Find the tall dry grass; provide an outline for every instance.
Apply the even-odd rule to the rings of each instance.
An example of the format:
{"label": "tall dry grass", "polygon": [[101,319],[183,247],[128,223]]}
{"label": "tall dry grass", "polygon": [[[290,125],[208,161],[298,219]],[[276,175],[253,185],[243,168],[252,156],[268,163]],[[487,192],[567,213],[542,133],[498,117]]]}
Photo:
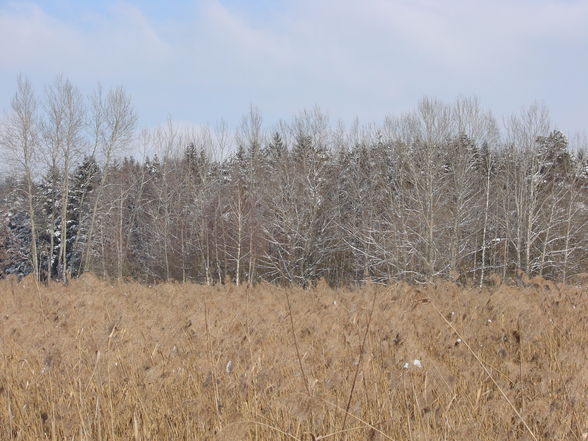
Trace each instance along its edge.
{"label": "tall dry grass", "polygon": [[308,291],[261,285],[255,289],[172,284],[149,287],[134,283],[113,284],[86,275],[65,287],[56,284],[37,289],[33,281],[0,281],[0,440],[151,440],[323,440],[514,440],[582,440],[588,431],[588,307],[586,287],[558,287],[542,280],[529,281],[527,288],[501,286],[485,289],[465,289],[449,283],[417,288],[402,284],[386,287],[369,286],[357,291],[333,290],[323,286]]}

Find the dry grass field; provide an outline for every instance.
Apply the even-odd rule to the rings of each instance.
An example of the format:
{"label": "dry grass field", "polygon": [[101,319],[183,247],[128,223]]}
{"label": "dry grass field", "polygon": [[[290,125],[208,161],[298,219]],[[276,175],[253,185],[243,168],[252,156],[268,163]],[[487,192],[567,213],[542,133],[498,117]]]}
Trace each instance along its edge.
{"label": "dry grass field", "polygon": [[560,287],[542,280],[531,280],[523,287],[497,286],[480,290],[463,288],[444,282],[432,287],[413,287],[403,284],[385,287],[368,286],[356,291],[333,290],[323,285],[308,291],[263,285],[256,288],[167,284],[150,287],[134,283],[112,284],[86,275],[65,287],[57,284],[37,288],[32,279],[0,281],[0,439],[5,440],[401,440],[585,440],[588,436],[588,291],[586,287]]}

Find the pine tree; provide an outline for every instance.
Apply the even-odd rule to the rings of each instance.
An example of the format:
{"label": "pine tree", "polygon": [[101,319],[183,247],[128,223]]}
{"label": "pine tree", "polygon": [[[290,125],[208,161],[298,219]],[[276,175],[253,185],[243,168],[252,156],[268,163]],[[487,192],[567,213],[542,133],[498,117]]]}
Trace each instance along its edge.
{"label": "pine tree", "polygon": [[62,247],[66,246],[66,266],[72,276],[79,276],[82,250],[86,245],[86,219],[90,209],[89,198],[98,181],[100,171],[94,157],[86,157],[83,161],[74,171],[69,180],[70,183],[67,202],[67,210],[68,216],[66,230],[66,242],[65,246],[61,241],[62,221],[61,215],[63,202],[60,183],[62,179],[60,171],[54,168],[49,170],[40,183],[37,199],[43,215],[42,231],[40,236],[41,268],[43,278],[59,279],[63,277],[59,256],[62,256]]}
{"label": "pine tree", "polygon": [[81,268],[81,258],[83,253],[83,249],[87,246],[88,222],[88,216],[90,209],[90,198],[92,193],[99,183],[100,177],[100,169],[93,155],[84,158],[83,162],[74,170],[74,174],[71,178],[71,187],[68,202],[68,214],[67,255],[68,267],[73,277],[79,275]]}
{"label": "pine tree", "polygon": [[25,276],[33,272],[32,260],[32,237],[31,224],[27,209],[27,205],[26,200],[21,191],[22,183],[16,183],[16,185],[4,200],[3,206],[6,207],[2,212],[2,217],[4,234],[2,247],[5,258],[1,260],[0,273],[4,275],[14,275],[20,278]]}
{"label": "pine tree", "polygon": [[271,140],[268,144],[262,151],[262,155],[265,161],[266,161],[270,168],[275,170],[280,163],[284,160],[287,154],[287,148],[282,139],[279,132],[275,132]]}
{"label": "pine tree", "polygon": [[36,200],[41,212],[41,221],[39,225],[40,232],[39,236],[40,266],[40,272],[42,280],[49,279],[56,279],[60,275],[58,270],[60,235],[60,217],[62,200],[60,183],[62,179],[60,171],[53,166],[42,179],[39,185]]}

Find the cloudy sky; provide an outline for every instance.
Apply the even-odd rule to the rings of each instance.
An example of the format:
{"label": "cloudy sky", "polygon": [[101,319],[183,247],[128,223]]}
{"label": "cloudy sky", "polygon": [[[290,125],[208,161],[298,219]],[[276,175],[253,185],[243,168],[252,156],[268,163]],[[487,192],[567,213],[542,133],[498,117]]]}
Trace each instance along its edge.
{"label": "cloudy sky", "polygon": [[61,72],[88,93],[99,80],[105,86],[123,85],[133,96],[142,126],[154,126],[167,118],[199,124],[217,122],[221,117],[234,126],[252,103],[261,109],[267,123],[289,118],[301,110],[318,104],[334,120],[350,121],[357,116],[363,121],[380,121],[386,115],[410,110],[423,95],[450,101],[459,96],[475,95],[500,117],[536,101],[546,103],[557,126],[569,132],[585,131],[588,126],[588,0],[268,0],[116,1],[44,0],[25,2],[0,0],[0,111],[7,111],[19,71],[27,75],[39,90]]}

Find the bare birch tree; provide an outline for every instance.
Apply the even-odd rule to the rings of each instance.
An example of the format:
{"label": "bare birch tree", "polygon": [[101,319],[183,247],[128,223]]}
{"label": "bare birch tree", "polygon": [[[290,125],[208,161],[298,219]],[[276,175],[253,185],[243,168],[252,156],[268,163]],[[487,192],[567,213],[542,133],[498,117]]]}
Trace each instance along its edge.
{"label": "bare birch tree", "polygon": [[120,87],[109,91],[104,99],[102,88],[99,84],[92,100],[92,122],[91,126],[93,138],[93,155],[100,157],[102,171],[100,183],[97,189],[92,209],[86,247],[84,251],[82,260],[83,264],[82,270],[90,267],[92,243],[98,209],[114,156],[125,148],[132,139],[137,121],[137,116],[131,102],[130,96]]}

